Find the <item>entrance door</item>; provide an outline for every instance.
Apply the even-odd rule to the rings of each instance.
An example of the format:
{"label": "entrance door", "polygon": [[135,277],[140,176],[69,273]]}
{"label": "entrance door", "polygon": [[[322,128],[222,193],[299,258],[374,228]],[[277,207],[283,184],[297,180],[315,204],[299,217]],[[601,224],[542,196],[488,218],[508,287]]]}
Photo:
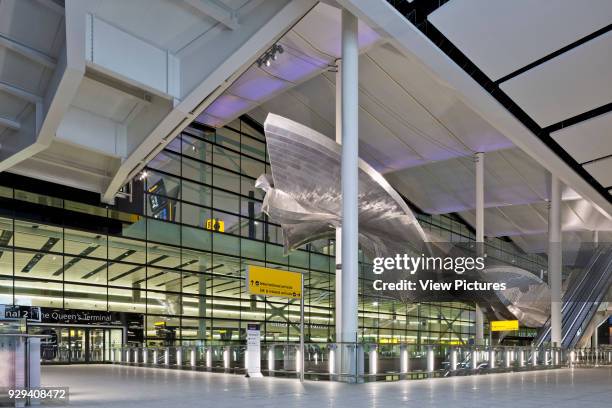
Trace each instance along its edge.
{"label": "entrance door", "polygon": [[86,344],[87,340],[86,333],[86,329],[82,328],[70,328],[70,362],[75,363],[86,362]]}
{"label": "entrance door", "polygon": [[88,349],[87,362],[94,363],[104,362],[105,360],[104,349],[105,351],[105,332],[109,332],[109,329],[88,328],[89,338],[89,345]]}
{"label": "entrance door", "polygon": [[49,336],[41,342],[41,363],[48,363],[65,364],[76,363],[99,363],[110,362],[113,348],[120,347],[123,343],[123,328],[77,327],[47,326],[30,326],[28,330],[30,334],[39,334]]}

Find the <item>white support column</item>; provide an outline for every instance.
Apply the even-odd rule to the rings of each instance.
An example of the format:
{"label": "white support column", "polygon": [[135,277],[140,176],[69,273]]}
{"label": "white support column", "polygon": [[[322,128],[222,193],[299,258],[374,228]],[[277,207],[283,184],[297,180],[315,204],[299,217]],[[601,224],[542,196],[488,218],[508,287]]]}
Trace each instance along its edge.
{"label": "white support column", "polygon": [[[341,342],[340,334],[342,331],[342,246],[342,230],[340,227],[336,229],[335,236],[336,277],[335,278],[335,324],[336,336],[335,338],[337,342]],[[337,60],[337,65],[335,97],[335,116],[336,142],[342,144],[342,87],[341,60]],[[333,373],[341,373],[341,360],[342,347],[338,347],[338,358],[334,358],[334,364]]]}
{"label": "white support column", "polygon": [[562,339],[561,300],[562,271],[561,232],[561,194],[562,186],[560,181],[555,175],[551,175],[550,201],[548,233],[549,242],[548,253],[548,281],[551,292],[551,345],[560,347]]}
{"label": "white support column", "polygon": [[[342,309],[340,339],[346,343],[356,342],[358,327],[358,19],[347,10],[342,10],[342,63],[341,67],[342,105],[342,153],[341,174],[342,196],[342,257]],[[355,348],[346,348],[342,354],[342,373],[347,373],[355,379],[357,375],[356,359],[350,357],[355,354]]]}
{"label": "white support column", "polygon": [[[480,152],[476,153],[474,158],[475,162],[475,200],[476,218],[475,223],[477,252],[479,256],[484,252],[484,153]],[[475,307],[475,344],[480,345],[484,344],[484,318],[482,310],[476,302]]]}

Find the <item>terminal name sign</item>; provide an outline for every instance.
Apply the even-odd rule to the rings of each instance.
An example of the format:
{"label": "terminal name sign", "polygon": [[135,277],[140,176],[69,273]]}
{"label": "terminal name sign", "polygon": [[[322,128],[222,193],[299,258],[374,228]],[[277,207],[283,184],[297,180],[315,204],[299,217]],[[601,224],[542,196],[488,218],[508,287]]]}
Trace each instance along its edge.
{"label": "terminal name sign", "polygon": [[248,293],[254,295],[275,296],[296,299],[300,299],[302,295],[301,290],[301,284],[302,274],[298,272],[292,272],[253,265],[247,265],[246,284]]}
{"label": "terminal name sign", "polygon": [[519,330],[519,324],[518,320],[506,320],[504,321],[491,321],[491,331],[515,331]]}

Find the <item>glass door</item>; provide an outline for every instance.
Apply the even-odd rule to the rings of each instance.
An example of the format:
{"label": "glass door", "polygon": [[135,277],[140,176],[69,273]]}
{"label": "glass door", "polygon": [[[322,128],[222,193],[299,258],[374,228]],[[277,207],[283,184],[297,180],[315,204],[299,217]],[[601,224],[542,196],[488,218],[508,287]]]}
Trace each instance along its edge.
{"label": "glass door", "polygon": [[87,362],[94,363],[104,362],[105,358],[104,354],[105,346],[105,332],[109,331],[109,329],[88,328],[89,338],[89,344],[88,351]]}
{"label": "glass door", "polygon": [[70,328],[70,362],[75,363],[86,362],[86,329],[80,328]]}

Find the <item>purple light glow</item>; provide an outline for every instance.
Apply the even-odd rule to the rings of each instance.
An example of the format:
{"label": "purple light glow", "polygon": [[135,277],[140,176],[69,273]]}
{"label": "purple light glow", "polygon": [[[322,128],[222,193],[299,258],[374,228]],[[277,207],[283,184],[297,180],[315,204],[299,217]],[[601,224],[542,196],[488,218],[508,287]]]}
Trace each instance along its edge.
{"label": "purple light glow", "polygon": [[270,67],[266,67],[265,70],[275,75],[292,82],[300,82],[307,76],[324,69],[327,67],[328,63],[327,61],[315,58],[311,56],[301,56],[299,58],[289,53],[293,51],[287,51],[279,56],[278,60],[273,63]]}
{"label": "purple light glow", "polygon": [[247,109],[250,105],[248,101],[232,95],[223,94],[219,97],[207,108],[205,112],[218,118],[230,120],[233,119],[236,113]]}
{"label": "purple light glow", "polygon": [[242,97],[249,100],[261,100],[266,98],[286,87],[286,82],[272,77],[262,72],[257,68],[252,66],[229,88],[228,92],[231,94]]}
{"label": "purple light glow", "polygon": [[196,119],[196,121],[206,124],[213,127],[219,127],[223,125],[224,123],[222,119],[209,115],[205,113],[201,113]]}

